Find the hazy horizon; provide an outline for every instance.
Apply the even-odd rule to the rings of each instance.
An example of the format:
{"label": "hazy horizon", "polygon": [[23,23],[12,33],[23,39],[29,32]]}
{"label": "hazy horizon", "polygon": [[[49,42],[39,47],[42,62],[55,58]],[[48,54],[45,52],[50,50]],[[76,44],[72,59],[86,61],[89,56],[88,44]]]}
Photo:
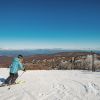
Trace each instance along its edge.
{"label": "hazy horizon", "polygon": [[74,50],[72,51],[76,50],[80,50],[81,52],[81,50],[85,51],[89,51],[94,50],[95,51],[96,50],[100,50],[100,48],[0,48],[0,50],[69,50],[67,51]]}

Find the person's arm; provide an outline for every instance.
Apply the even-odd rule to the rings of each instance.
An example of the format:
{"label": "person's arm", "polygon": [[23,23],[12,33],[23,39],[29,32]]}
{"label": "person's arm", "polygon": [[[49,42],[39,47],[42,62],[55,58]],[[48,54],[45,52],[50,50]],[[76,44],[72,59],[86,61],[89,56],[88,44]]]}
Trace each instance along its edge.
{"label": "person's arm", "polygon": [[19,66],[20,70],[25,70],[25,69],[22,63],[19,62]]}

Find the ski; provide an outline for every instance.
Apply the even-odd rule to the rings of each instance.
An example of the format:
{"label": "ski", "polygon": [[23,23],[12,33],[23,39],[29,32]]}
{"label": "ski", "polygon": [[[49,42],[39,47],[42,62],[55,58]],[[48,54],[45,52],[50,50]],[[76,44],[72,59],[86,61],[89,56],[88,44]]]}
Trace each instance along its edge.
{"label": "ski", "polygon": [[11,86],[13,85],[25,83],[25,81],[20,81],[22,80],[15,82],[17,83],[11,84],[1,84],[0,87]]}

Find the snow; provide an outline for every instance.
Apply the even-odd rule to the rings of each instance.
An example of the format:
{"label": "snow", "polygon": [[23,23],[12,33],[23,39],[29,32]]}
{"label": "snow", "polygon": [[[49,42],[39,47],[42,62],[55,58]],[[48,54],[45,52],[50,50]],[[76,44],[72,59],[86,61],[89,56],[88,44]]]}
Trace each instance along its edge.
{"label": "snow", "polygon": [[[100,100],[100,72],[95,72],[79,70],[38,70],[30,71],[31,70],[27,71],[20,77],[18,78],[17,82],[19,80],[23,80],[27,82],[11,86],[11,88],[12,89],[8,90],[8,87],[0,87],[0,100]],[[0,82],[4,80],[8,75],[9,70],[4,68],[0,68]],[[19,74],[19,76],[21,75],[22,71],[20,71]]]}

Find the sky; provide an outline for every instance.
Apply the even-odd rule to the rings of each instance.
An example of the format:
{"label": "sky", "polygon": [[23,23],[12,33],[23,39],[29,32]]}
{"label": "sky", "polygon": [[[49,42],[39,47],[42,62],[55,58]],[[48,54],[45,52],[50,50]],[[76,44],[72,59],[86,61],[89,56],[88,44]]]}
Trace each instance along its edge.
{"label": "sky", "polygon": [[36,49],[41,48],[39,49],[48,48],[56,48],[73,49],[100,48],[100,0],[0,0],[0,48],[23,49]]}

